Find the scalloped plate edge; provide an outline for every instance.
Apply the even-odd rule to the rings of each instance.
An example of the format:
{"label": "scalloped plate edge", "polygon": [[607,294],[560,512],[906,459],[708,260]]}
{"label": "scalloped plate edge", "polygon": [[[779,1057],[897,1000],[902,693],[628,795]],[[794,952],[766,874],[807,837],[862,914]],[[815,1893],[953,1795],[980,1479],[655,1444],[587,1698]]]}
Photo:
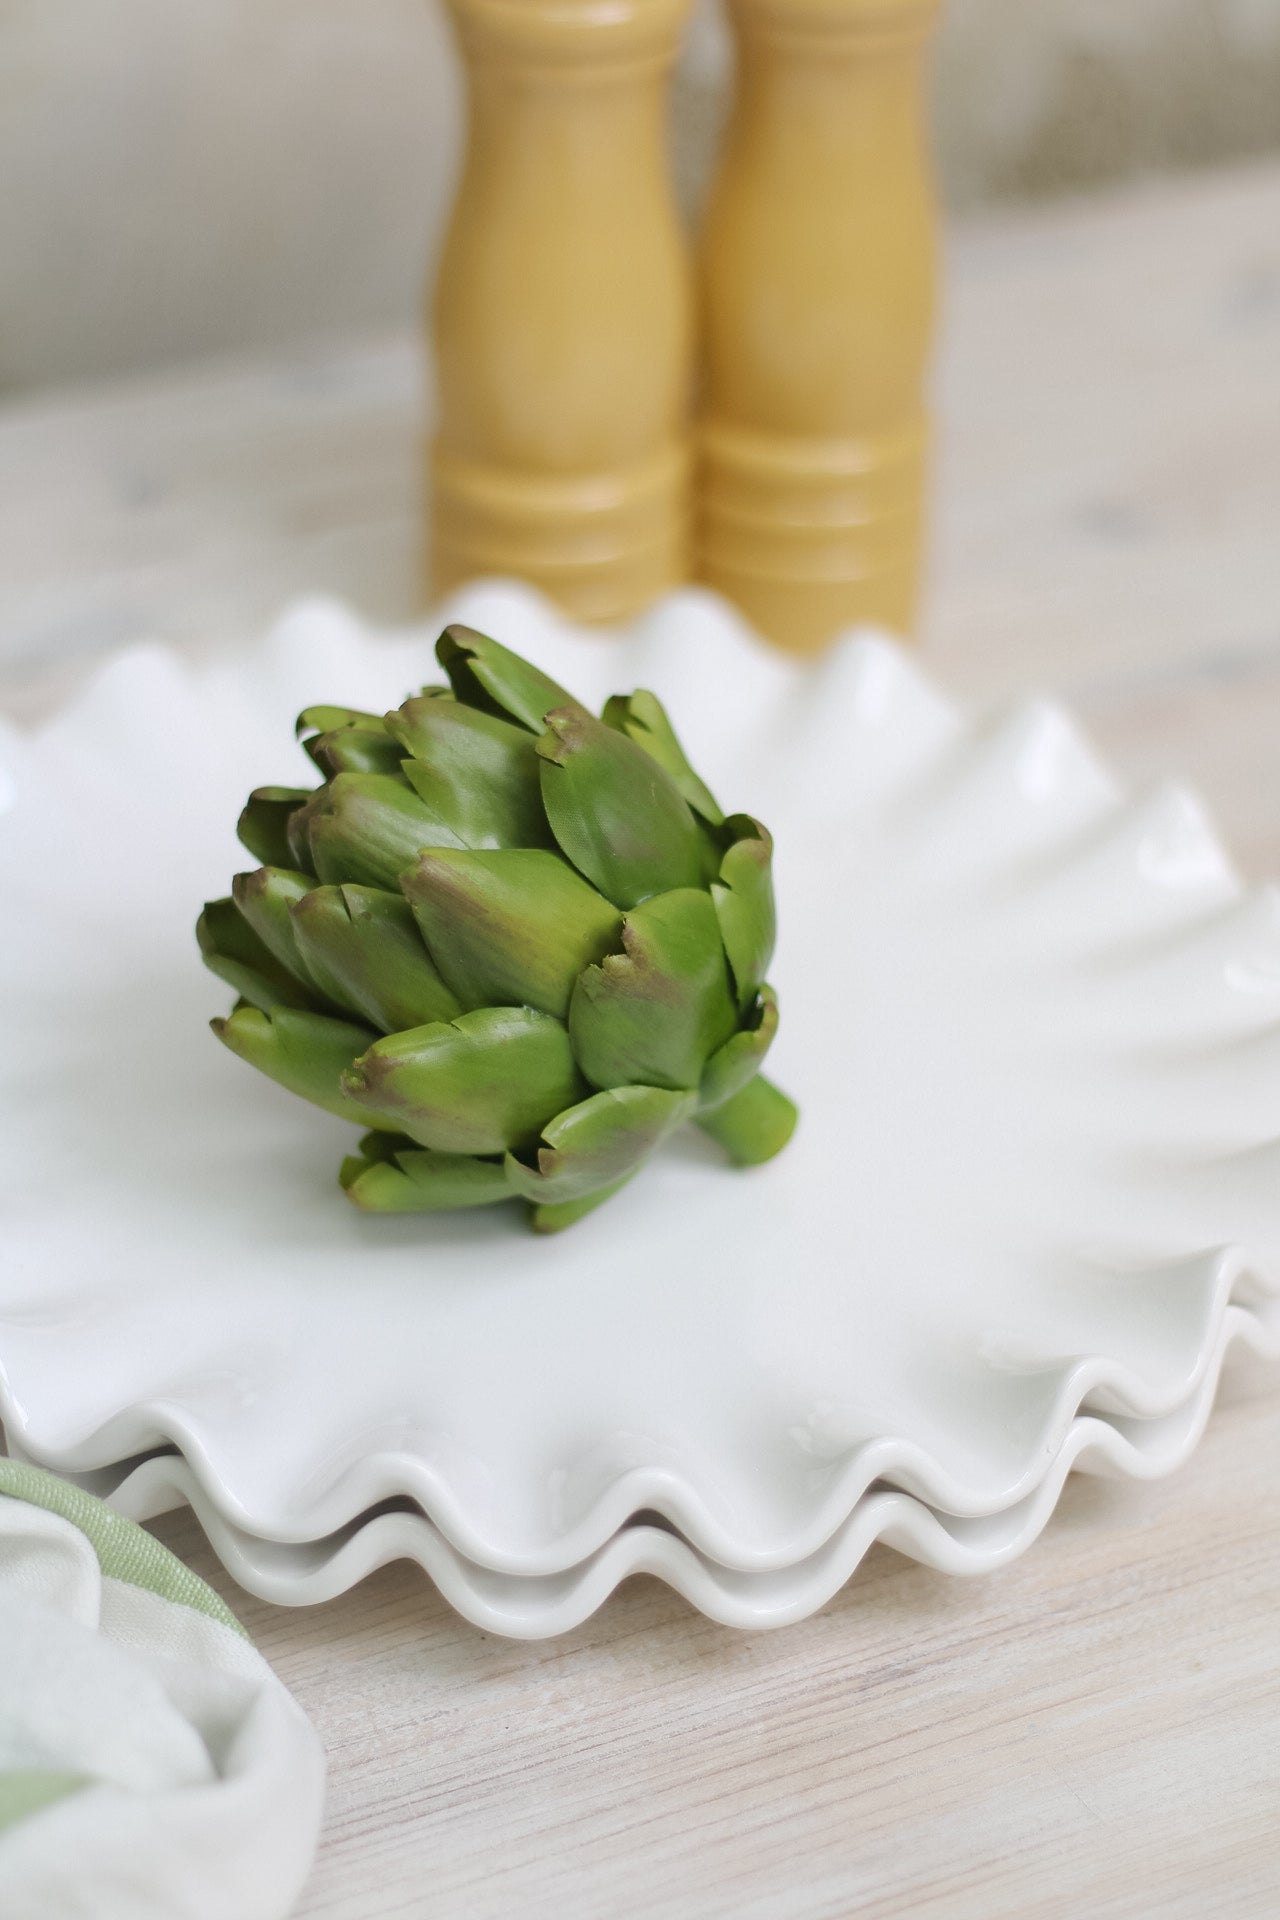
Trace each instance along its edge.
{"label": "scalloped plate edge", "polygon": [[877,1541],[939,1572],[964,1576],[992,1571],[1025,1553],[1049,1523],[1071,1471],[1143,1481],[1165,1476],[1185,1465],[1205,1430],[1226,1356],[1236,1343],[1268,1358],[1280,1357],[1280,1317],[1232,1305],[1222,1317],[1208,1365],[1187,1403],[1159,1420],[1088,1414],[1074,1420],[1049,1470],[1032,1492],[999,1514],[967,1519],[938,1512],[911,1494],[879,1487],[867,1491],[821,1550],[789,1568],[767,1572],[736,1571],[720,1565],[675,1533],[640,1520],[628,1525],[577,1567],[550,1577],[500,1574],[464,1559],[421,1512],[381,1512],[356,1521],[337,1538],[305,1545],[265,1542],[228,1523],[207,1498],[182,1455],[155,1456],[135,1465],[112,1489],[96,1474],[89,1483],[119,1511],[142,1520],[190,1503],[217,1556],[239,1584],[258,1597],[282,1605],[315,1605],[341,1595],[384,1565],[406,1558],[422,1568],[454,1609],[480,1629],[520,1640],[551,1637],[581,1626],[631,1574],[648,1573],[670,1585],[701,1613],[726,1626],[747,1630],[789,1625],[820,1609],[847,1583]]}

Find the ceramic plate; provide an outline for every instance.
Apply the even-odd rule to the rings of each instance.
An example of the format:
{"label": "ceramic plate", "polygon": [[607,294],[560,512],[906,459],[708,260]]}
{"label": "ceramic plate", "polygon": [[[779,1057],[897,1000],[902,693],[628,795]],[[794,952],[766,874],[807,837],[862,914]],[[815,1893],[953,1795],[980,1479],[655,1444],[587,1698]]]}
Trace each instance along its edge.
{"label": "ceramic plate", "polygon": [[15,1019],[1,1070],[9,1110],[24,1116],[3,1157],[5,1244],[0,1286],[0,1407],[20,1447],[58,1468],[90,1471],[169,1442],[181,1448],[209,1507],[246,1535],[287,1545],[325,1541],[389,1498],[411,1500],[464,1560],[500,1574],[576,1574],[640,1513],[657,1513],[721,1569],[761,1575],[811,1559],[856,1519],[868,1488],[893,1488],[961,1521],[1006,1513],[1052,1480],[1082,1412],[1155,1421],[1185,1405],[1214,1360],[1228,1303],[1274,1290],[1280,1245],[1280,895],[1243,890],[1193,798],[1179,789],[1123,797],[1058,708],[1037,703],[978,726],[963,720],[889,642],[856,637],[808,670],[766,652],[709,595],[679,595],[617,645],[571,632],[525,592],[489,587],[448,608],[531,654],[587,698],[643,683],[666,698],[695,760],[727,806],[759,812],[776,830],[782,933],[775,973],[784,1019],[769,1071],[801,1104],[795,1143],[769,1167],[734,1174],[690,1134],[600,1213],[551,1241],[528,1235],[516,1210],[416,1222],[359,1217],[333,1183],[350,1130],[246,1072],[204,1030],[226,996],[194,956],[193,914],[243,860],[231,828],[249,785],[298,777],[291,716],[314,699],[385,705],[433,674],[428,633],[381,637],[332,606],[302,607],[256,652],[190,667],[160,648],[126,654],[39,737],[5,744],[13,798],[0,830],[7,913],[0,990]]}
{"label": "ceramic plate", "polygon": [[1222,1358],[1235,1341],[1272,1356],[1280,1352],[1280,1310],[1274,1300],[1256,1312],[1232,1305],[1221,1319],[1218,1345],[1201,1380],[1185,1404],[1163,1418],[1145,1421],[1095,1414],[1077,1417],[1043,1482],[1019,1502],[995,1515],[969,1520],[938,1513],[910,1496],[883,1488],[868,1490],[822,1549],[791,1567],[759,1573],[725,1569],[669,1530],[637,1518],[579,1566],[554,1575],[526,1576],[492,1571],[462,1557],[424,1515],[403,1503],[361,1516],[327,1540],[288,1544],[260,1540],[226,1522],[180,1454],[154,1455],[81,1477],[89,1490],[139,1521],[190,1503],[223,1564],[244,1588],[277,1605],[316,1604],[343,1593],[382,1566],[404,1558],[418,1563],[457,1611],[482,1630],[522,1639],[546,1638],[579,1626],[630,1574],[647,1573],[664,1580],[707,1616],[731,1627],[758,1629],[787,1625],[819,1609],[849,1580],[872,1545],[879,1541],[937,1570],[959,1575],[994,1571],[1030,1546],[1051,1516],[1068,1473],[1075,1469],[1106,1477],[1155,1478],[1175,1470],[1193,1450],[1209,1415]]}

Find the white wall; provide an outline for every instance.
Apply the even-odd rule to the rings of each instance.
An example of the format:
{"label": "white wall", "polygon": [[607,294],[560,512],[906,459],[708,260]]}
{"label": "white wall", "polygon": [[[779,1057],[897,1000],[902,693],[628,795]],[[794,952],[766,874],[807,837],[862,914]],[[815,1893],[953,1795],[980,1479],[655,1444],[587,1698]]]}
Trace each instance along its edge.
{"label": "white wall", "polygon": [[[265,347],[292,337],[398,323],[413,314],[450,191],[460,120],[456,70],[438,0],[0,0],[0,390],[119,371],[179,356]],[[1280,0],[950,0],[939,42],[935,119],[947,196],[957,205],[1088,181],[1122,171],[1280,145]],[[727,57],[712,0],[702,0],[677,88],[674,135],[683,194],[695,203],[724,110]]]}
{"label": "white wall", "polygon": [[447,193],[461,116],[448,32],[434,0],[0,0],[0,388],[127,368],[168,357],[267,344],[304,333],[382,324],[413,309]]}
{"label": "white wall", "polygon": [[935,127],[953,205],[1082,186],[1136,171],[1190,165],[1280,147],[1280,0],[952,0],[944,11],[935,92]]}

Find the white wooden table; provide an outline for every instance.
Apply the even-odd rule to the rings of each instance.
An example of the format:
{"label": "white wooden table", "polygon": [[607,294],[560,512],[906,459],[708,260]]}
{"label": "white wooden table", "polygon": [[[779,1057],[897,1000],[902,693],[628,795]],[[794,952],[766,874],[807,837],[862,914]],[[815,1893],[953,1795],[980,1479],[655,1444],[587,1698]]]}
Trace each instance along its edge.
{"label": "white wooden table", "polygon": [[[487,1638],[458,1622],[413,1568],[389,1568],[342,1601],[300,1613],[260,1605],[231,1588],[186,1515],[156,1529],[229,1597],[319,1727],[332,1765],[327,1838],[301,1914],[317,1920],[516,1915],[571,1920],[613,1916],[1041,1920],[1054,1916],[1264,1920],[1280,1914],[1280,1382],[1258,1362],[1235,1361],[1201,1452],[1178,1477],[1154,1486],[1073,1481],[1044,1539],[1015,1567],[971,1583],[942,1578],[879,1549],[823,1615],[775,1635],[741,1636],[708,1624],[656,1583],[636,1580],[576,1634],[532,1647]],[[1064,692],[1134,780],[1186,772],[1203,788],[1248,871],[1280,873],[1280,169],[1265,166],[987,225],[956,236],[942,377],[938,534],[925,640],[930,664],[952,688],[981,702],[1047,683]],[[0,698],[36,715],[104,648],[149,632],[205,648],[260,624],[299,589],[339,590],[374,615],[404,617],[415,599],[417,378],[414,343],[402,338],[29,402],[0,415]]]}

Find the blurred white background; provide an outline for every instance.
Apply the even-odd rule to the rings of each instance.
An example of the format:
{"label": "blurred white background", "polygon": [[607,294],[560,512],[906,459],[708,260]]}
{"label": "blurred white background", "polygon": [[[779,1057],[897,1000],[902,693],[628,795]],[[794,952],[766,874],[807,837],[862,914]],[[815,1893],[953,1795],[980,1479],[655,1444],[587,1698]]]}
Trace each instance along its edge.
{"label": "blurred white background", "polygon": [[[234,352],[403,322],[416,312],[448,199],[462,130],[457,73],[439,0],[0,0],[0,392],[99,376],[207,353]],[[948,0],[939,39],[934,81],[936,142],[945,195],[953,207],[1050,192],[1137,171],[1192,164],[1280,145],[1280,0]],[[727,51],[713,0],[699,0],[674,98],[674,141],[682,198],[697,206],[726,100]]]}

